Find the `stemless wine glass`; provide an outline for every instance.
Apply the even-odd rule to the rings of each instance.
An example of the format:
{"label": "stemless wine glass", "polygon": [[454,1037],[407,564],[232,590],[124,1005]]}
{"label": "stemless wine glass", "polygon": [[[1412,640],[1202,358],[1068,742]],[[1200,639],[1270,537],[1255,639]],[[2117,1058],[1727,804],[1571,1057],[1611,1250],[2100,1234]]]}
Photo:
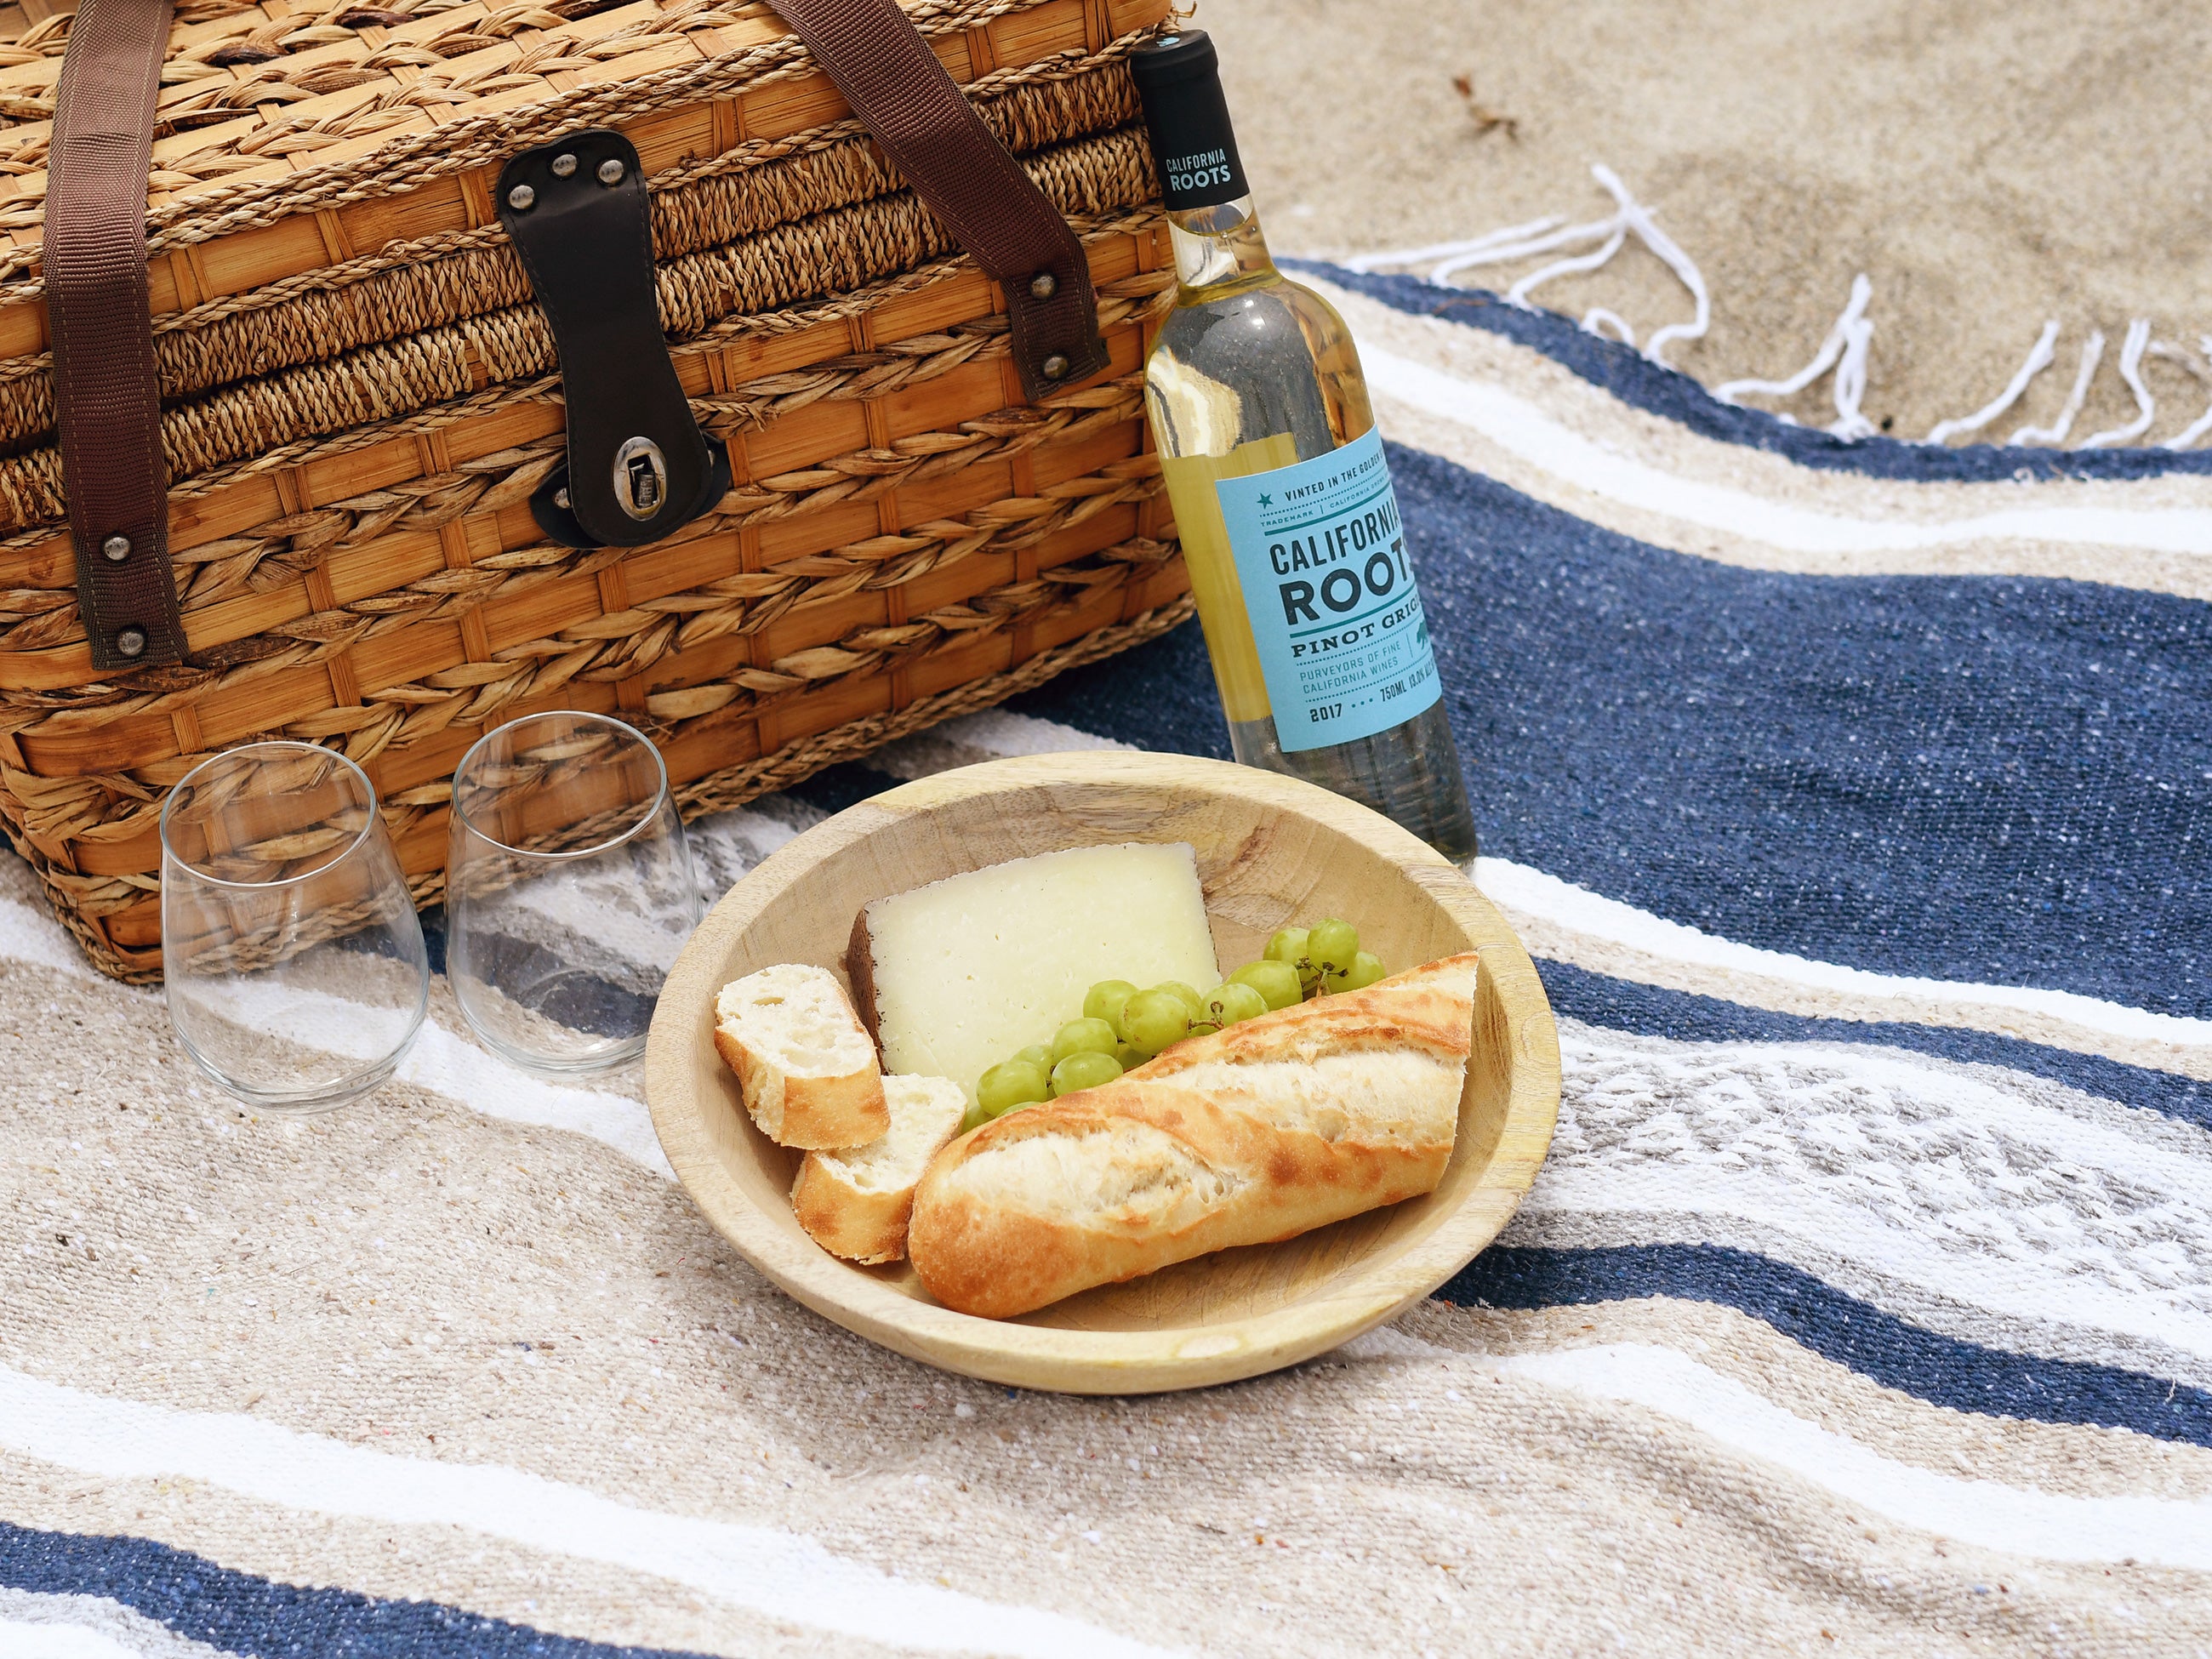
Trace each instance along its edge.
{"label": "stemless wine glass", "polygon": [[267,1110],[305,1114],[333,1109],[383,1084],[413,1042],[428,1007],[428,961],[415,908],[369,780],[349,758],[313,744],[276,740],[216,755],[189,773],[173,789],[161,815],[163,963],[167,1005],[177,1035],[202,1068],[241,1101]]}
{"label": "stemless wine glass", "polygon": [[519,719],[488,734],[466,753],[453,777],[447,868],[447,969],[465,1018],[487,1044],[514,1064],[545,1074],[571,1074],[615,1066],[641,1053],[661,983],[702,914],[701,896],[662,760],[653,742],[626,723],[601,714],[562,710]]}

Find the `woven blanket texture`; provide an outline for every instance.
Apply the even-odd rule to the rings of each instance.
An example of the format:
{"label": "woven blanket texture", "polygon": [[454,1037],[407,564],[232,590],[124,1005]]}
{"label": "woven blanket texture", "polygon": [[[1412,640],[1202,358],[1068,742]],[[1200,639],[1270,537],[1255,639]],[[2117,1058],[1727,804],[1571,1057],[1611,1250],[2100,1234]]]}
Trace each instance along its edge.
{"label": "woven blanket texture", "polygon": [[[1949,449],[1837,439],[1738,407],[1565,319],[1397,276],[1308,267],[1353,324],[1377,398],[1485,843],[1474,874],[1529,945],[1560,1020],[1565,1085],[1554,1149],[1503,1241],[1412,1314],[1318,1360],[1233,1388],[1130,1400],[1043,1396],[945,1376],[870,1346],[787,1300],[732,1253],[670,1178],[631,1074],[561,1087],[520,1077],[473,1042],[443,981],[400,1079],[366,1103],[306,1123],[249,1117],[194,1073],[158,1000],[94,975],[12,861],[0,878],[0,1654],[492,1656],[1547,1654],[2194,1655],[2212,1650],[2212,458],[2159,450]],[[991,755],[1114,744],[1220,755],[1226,745],[1200,637],[1194,626],[694,829],[714,892],[807,824],[892,782]]]}

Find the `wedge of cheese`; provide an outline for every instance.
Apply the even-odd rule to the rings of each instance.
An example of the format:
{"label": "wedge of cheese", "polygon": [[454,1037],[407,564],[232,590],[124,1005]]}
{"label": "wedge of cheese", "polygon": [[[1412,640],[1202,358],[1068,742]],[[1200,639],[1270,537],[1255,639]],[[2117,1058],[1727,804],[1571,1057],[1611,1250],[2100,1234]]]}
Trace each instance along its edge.
{"label": "wedge of cheese", "polygon": [[1097,981],[1120,978],[1144,988],[1174,979],[1204,992],[1221,980],[1192,846],[1176,843],[1115,845],[1069,849],[990,866],[869,903],[855,920],[846,963],[861,1018],[877,1039],[886,1071],[949,1077],[973,1100],[981,1073],[1028,1045],[1049,1042],[1060,1024],[1080,1016],[1086,990]]}

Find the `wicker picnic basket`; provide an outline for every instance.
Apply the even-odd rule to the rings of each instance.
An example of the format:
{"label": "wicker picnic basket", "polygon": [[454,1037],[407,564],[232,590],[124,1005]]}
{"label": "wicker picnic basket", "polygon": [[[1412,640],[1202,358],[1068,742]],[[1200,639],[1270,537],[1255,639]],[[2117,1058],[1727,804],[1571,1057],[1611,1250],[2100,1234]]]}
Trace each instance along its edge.
{"label": "wicker picnic basket", "polygon": [[[211,751],[279,734],[341,749],[374,778],[419,902],[441,892],[450,772],[481,732],[520,714],[561,706],[618,712],[653,732],[690,813],[731,805],[1164,631],[1190,609],[1139,403],[1144,332],[1171,297],[1171,276],[1125,52],[1165,18],[1167,0],[897,0],[907,22],[1053,210],[1096,317],[1091,361],[1022,357],[1048,331],[1004,269],[994,282],[956,204],[918,199],[882,96],[821,32],[851,18],[845,0],[808,0],[777,10],[711,0],[186,0],[143,70],[154,127],[138,281],[152,321],[142,410],[125,396],[133,332],[83,299],[85,260],[129,274],[109,222],[86,229],[84,168],[114,165],[102,131],[131,83],[96,82],[91,30],[170,0],[21,0],[0,15],[0,817],[98,966],[132,980],[160,973],[159,810],[168,788]],[[588,294],[633,244],[701,454],[727,463],[682,527],[635,546],[548,532],[606,458],[571,454],[586,421],[630,388],[603,347],[589,396],[581,380],[589,324],[547,290]],[[617,179],[649,236],[597,230],[556,274],[527,242],[593,173]],[[612,477],[634,518],[676,486],[618,455]],[[132,431],[157,489],[148,523],[125,523]],[[1075,313],[1037,276],[1062,338]]]}

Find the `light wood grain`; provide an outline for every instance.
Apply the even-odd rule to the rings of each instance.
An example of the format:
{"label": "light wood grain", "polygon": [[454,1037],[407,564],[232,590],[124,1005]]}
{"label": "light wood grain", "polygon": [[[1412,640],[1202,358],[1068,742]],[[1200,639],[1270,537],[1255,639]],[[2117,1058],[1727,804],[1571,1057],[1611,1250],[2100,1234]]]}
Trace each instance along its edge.
{"label": "light wood grain", "polygon": [[[1107,751],[1019,757],[935,775],[860,804],[793,840],[729,892],[690,940],[663,990],[647,1049],[647,1086],[656,1131],[674,1169],[702,1212],[773,1282],[825,1316],[893,1350],[952,1370],[1018,1386],[1089,1393],[1145,1392],[1213,1384],[1266,1372],[1328,1350],[1431,1293],[1498,1236],[1547,1152],[1560,1095],[1557,1029],[1532,962],[1496,909],[1442,856],[1381,816],[1308,784],[1251,769],[1193,758]],[[712,1042],[712,1000],[727,980],[780,961],[838,967],[854,914],[864,902],[1006,860],[1079,845],[1188,841],[1195,848],[1218,954],[1224,965],[1256,957],[1275,927],[1339,914],[1394,969],[1470,949],[1481,951],[1473,1053],[1453,1159],[1437,1192],[1280,1243],[1224,1252],[1005,1322],[958,1315],[931,1301],[908,1267],[858,1268],[823,1253],[796,1224],[788,1200],[796,1157],[758,1133]]]}

